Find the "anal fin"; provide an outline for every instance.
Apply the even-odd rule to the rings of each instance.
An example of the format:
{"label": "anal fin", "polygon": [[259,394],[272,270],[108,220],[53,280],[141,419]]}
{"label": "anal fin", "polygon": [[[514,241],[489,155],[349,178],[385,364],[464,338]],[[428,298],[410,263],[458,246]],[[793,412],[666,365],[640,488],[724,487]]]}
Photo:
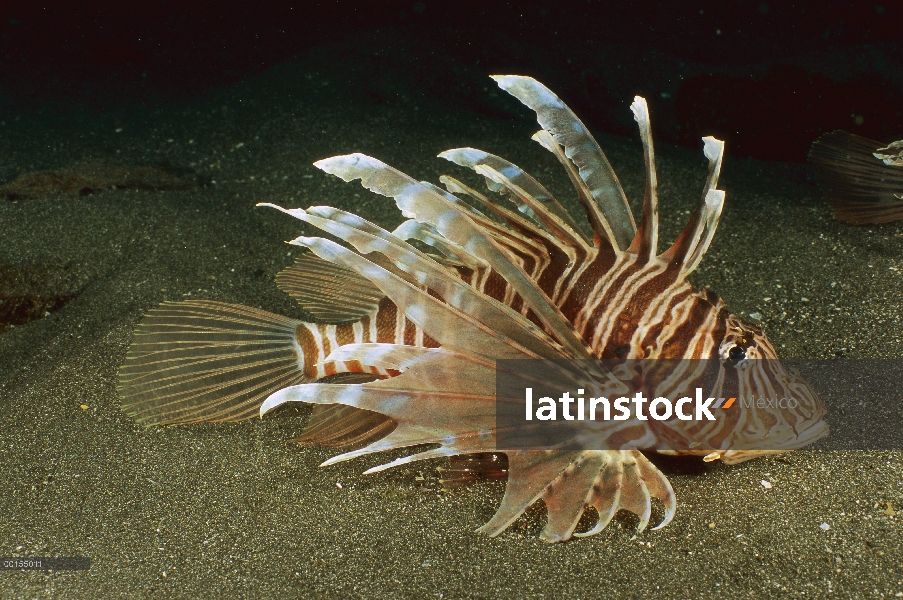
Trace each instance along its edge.
{"label": "anal fin", "polygon": [[326,405],[314,405],[304,432],[292,441],[305,444],[313,444],[345,450],[352,450],[362,448],[388,435],[397,425],[394,419],[372,411],[339,404],[330,404]]}

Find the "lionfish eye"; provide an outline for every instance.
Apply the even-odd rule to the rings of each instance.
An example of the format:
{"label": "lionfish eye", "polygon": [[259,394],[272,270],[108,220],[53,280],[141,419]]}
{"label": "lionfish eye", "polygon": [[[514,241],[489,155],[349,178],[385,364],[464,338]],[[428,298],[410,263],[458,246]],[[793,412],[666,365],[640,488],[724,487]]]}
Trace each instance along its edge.
{"label": "lionfish eye", "polygon": [[730,349],[728,357],[730,361],[734,362],[738,362],[746,358],[746,351],[739,346],[735,346]]}

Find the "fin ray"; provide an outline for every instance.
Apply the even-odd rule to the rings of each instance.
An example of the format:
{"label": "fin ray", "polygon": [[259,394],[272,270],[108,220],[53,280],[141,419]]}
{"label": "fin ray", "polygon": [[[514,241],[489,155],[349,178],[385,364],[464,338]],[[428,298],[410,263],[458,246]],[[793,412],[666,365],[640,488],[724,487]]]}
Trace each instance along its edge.
{"label": "fin ray", "polygon": [[615,237],[618,250],[627,250],[636,234],[636,225],[622,187],[608,160],[585,126],[560,98],[539,82],[528,76],[491,76],[499,86],[536,112],[539,124],[551,134],[557,143],[564,147],[566,156],[577,166],[580,178],[584,181],[608,222]]}
{"label": "fin ray", "polygon": [[315,444],[332,448],[347,449],[366,446],[388,435],[396,426],[396,421],[384,415],[363,409],[337,404],[319,405],[314,406],[304,430],[301,435],[292,441],[305,444]]}
{"label": "fin ray", "polygon": [[351,271],[323,260],[309,252],[296,259],[296,263],[277,274],[275,280],[278,287],[297,301],[308,312],[318,320],[325,323],[340,323],[356,321],[376,311],[380,302],[384,296],[381,291],[364,278]]}
{"label": "fin ray", "polygon": [[501,248],[453,203],[404,174],[373,158],[362,154],[333,157],[316,162],[314,166],[348,181],[359,178],[364,187],[382,195],[392,197],[405,216],[429,223],[448,239],[462,246],[478,257],[488,262],[491,267],[508,282],[573,358],[586,358],[590,356],[589,348],[558,308],[532,281],[526,273],[506,256]]}
{"label": "fin ray", "polygon": [[648,107],[644,98],[636,96],[630,108],[639,127],[641,139],[644,150],[644,159],[646,175],[646,182],[641,223],[630,250],[647,260],[657,256],[659,225],[657,178]]}
{"label": "fin ray", "polygon": [[138,421],[147,425],[215,421],[238,421],[256,416],[264,400],[278,389],[304,382],[301,352],[296,340],[296,329],[302,322],[248,307],[211,301],[167,302],[149,312],[138,326],[127,357],[119,373],[123,409]]}
{"label": "fin ray", "polygon": [[[473,169],[495,185],[490,188],[494,191],[507,191],[514,202],[520,206],[525,205],[539,218],[539,211],[553,214],[583,238],[578,225],[567,211],[541,183],[519,167],[501,157],[472,148],[457,148],[442,152],[438,156],[459,165]],[[486,166],[500,175],[504,178],[488,177],[476,168],[482,166]],[[524,194],[533,201],[525,202]]]}

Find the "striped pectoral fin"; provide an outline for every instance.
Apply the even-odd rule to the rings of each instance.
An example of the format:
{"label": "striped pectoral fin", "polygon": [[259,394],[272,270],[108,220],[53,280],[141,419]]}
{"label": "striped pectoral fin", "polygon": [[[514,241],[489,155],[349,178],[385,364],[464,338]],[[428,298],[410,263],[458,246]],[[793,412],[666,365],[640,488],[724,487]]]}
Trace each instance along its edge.
{"label": "striped pectoral fin", "polygon": [[671,522],[676,509],[676,499],[670,482],[641,452],[634,450],[623,450],[619,451],[599,451],[606,455],[606,462],[594,484],[588,504],[598,511],[598,520],[595,526],[586,532],[573,534],[579,538],[599,533],[607,526],[618,511],[622,509],[632,512],[640,517],[638,532],[645,530],[651,517],[651,498],[657,498],[663,502],[665,510],[664,519],[652,529],[659,529]]}
{"label": "striped pectoral fin", "polygon": [[237,421],[257,416],[264,400],[277,390],[304,382],[302,351],[295,340],[300,321],[245,306],[209,301],[187,301],[164,304],[148,313],[136,329],[133,341],[119,374],[123,410],[143,424],[169,424],[214,421]]}
{"label": "striped pectoral fin", "polygon": [[581,453],[577,451],[525,450],[506,452],[508,459],[508,483],[501,504],[493,517],[488,522],[477,530],[493,537],[500,534],[518,518],[534,503],[541,498],[551,482],[558,478]]}
{"label": "striped pectoral fin", "polygon": [[[651,515],[651,498],[658,498],[665,504],[665,517],[656,528],[664,527],[672,519],[676,505],[673,490],[664,475],[638,451],[520,451],[508,452],[508,486],[501,505],[491,520],[478,531],[493,536],[498,535],[519,517],[535,501],[542,499],[547,506],[548,522],[540,537],[549,542],[565,541],[572,536],[583,537],[601,532],[611,521],[617,510],[625,509],[640,516],[639,531],[645,530]],[[595,507],[599,516],[596,525],[587,532],[575,533],[576,527],[587,506]]]}
{"label": "striped pectoral fin", "polygon": [[358,320],[369,314],[375,312],[384,294],[370,282],[356,273],[321,259],[312,253],[308,252],[299,257],[293,265],[280,272],[275,278],[277,286],[297,301],[318,320],[328,323],[338,323]]}

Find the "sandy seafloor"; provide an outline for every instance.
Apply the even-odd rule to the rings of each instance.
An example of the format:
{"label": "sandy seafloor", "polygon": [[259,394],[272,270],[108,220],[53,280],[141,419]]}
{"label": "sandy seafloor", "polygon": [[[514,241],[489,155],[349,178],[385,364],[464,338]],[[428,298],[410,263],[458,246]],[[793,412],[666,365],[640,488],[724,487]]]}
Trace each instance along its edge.
{"label": "sandy seafloor", "polygon": [[[674,487],[679,503],[675,520],[663,530],[634,535],[637,518],[622,514],[601,535],[552,546],[537,539],[545,515],[539,507],[495,540],[472,532],[492,516],[505,486],[491,481],[448,493],[437,488],[436,461],[365,477],[360,472],[390,458],[383,455],[318,469],[333,451],[287,443],[303,427],[305,410],[238,424],[142,428],[120,411],[116,375],[141,315],[162,301],[201,298],[241,303],[301,318],[305,313],[274,286],[272,279],[298,252],[283,241],[313,230],[277,211],[253,207],[263,200],[294,207],[325,204],[351,210],[388,227],[401,221],[393,202],[323,174],[310,165],[315,159],[355,151],[367,152],[421,179],[436,181],[442,172],[477,181],[434,155],[450,147],[473,146],[508,157],[569,199],[567,179],[553,158],[528,138],[535,129],[525,108],[523,120],[493,118],[422,100],[380,105],[301,65],[287,65],[208,99],[154,111],[125,110],[105,115],[71,113],[64,117],[7,115],[0,132],[0,180],[89,157],[192,168],[210,184],[187,192],[111,191],[85,196],[0,202],[0,265],[67,265],[77,278],[77,295],[55,314],[0,334],[0,449],[0,555],[92,557],[89,572],[0,572],[0,597],[445,597],[694,598],[707,597],[899,597],[903,592],[903,519],[884,514],[888,502],[903,509],[903,452],[797,452],[731,467],[694,460],[658,460]],[[736,314],[760,313],[770,337],[784,357],[900,357],[903,353],[903,224],[855,228],[835,221],[808,177],[808,167],[735,158],[728,147],[720,187],[728,193],[723,222],[695,281],[721,294]],[[657,146],[665,240],[673,239],[697,201],[707,169],[700,149]],[[642,196],[643,174],[639,139],[598,136],[632,200]]]}

